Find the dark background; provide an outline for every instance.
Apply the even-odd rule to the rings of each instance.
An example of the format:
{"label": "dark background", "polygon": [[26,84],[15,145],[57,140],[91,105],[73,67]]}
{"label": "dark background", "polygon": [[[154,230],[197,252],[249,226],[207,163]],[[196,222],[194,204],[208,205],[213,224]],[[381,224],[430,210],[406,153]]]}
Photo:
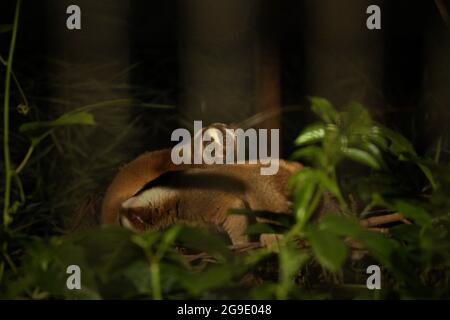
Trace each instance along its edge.
{"label": "dark background", "polygon": [[[47,118],[61,110],[61,105],[48,102],[47,98],[64,95],[71,99],[78,94],[66,90],[63,94],[55,86],[55,78],[60,72],[55,61],[66,61],[70,63],[112,61],[122,54],[121,66],[128,64],[128,86],[124,95],[151,103],[174,105],[175,110],[130,111],[135,115],[139,115],[143,130],[147,132],[143,149],[153,149],[170,144],[170,134],[173,129],[188,122],[182,121],[185,108],[182,70],[183,62],[183,13],[177,1],[129,1],[126,14],[116,7],[118,2],[99,1],[88,10],[82,6],[83,31],[79,32],[68,32],[65,28],[65,1],[30,1],[24,0],[22,8],[14,67],[18,78],[22,80],[25,91],[40,117]],[[377,96],[361,99],[379,120],[399,130],[414,142],[420,154],[431,150],[437,136],[445,132],[449,117],[448,107],[449,95],[445,93],[446,82],[428,85],[426,80],[430,71],[439,70],[444,74],[441,79],[449,76],[449,64],[433,65],[433,58],[427,57],[427,52],[436,52],[441,49],[448,54],[449,34],[433,0],[397,1],[376,1],[382,8],[382,31],[370,31],[366,29],[364,24],[353,27],[362,33],[369,43],[374,39],[373,46],[381,55],[375,68],[380,75],[380,81],[376,84]],[[333,80],[318,89],[312,85],[310,79],[315,72],[307,53],[310,43],[308,35],[315,32],[312,28],[315,24],[308,8],[313,1],[284,0],[272,4],[273,14],[264,22],[266,27],[258,29],[264,36],[267,30],[275,30],[275,42],[279,49],[280,96],[282,108],[298,107],[303,110],[297,113],[287,112],[282,115],[283,148],[285,156],[290,153],[292,140],[302,127],[312,119],[307,109],[308,105],[307,96],[320,95],[327,97],[340,108],[354,95],[349,91],[341,90],[339,96],[322,89],[336,85]],[[102,95],[97,92],[85,93],[79,104],[97,102],[110,96],[122,97],[121,89],[111,88]],[[1,1],[0,10],[2,23],[13,21],[14,1]],[[115,47],[109,39],[113,39],[118,29],[128,36],[129,47]],[[9,34],[0,34],[0,52],[5,58],[9,42]],[[234,120],[238,122],[249,117],[249,112],[239,115],[236,109],[230,108],[231,116],[222,121]],[[346,4],[335,8],[343,11],[335,13],[344,23],[353,16],[346,16]],[[429,89],[439,88],[438,99],[428,99]],[[28,121],[19,115],[13,114],[13,125]],[[348,50],[345,54],[349,60],[357,60],[358,56]],[[93,31],[96,35],[87,41],[83,38]],[[135,154],[142,152],[142,147],[130,151]],[[77,81],[84,81],[81,73]],[[362,11],[363,22],[367,15]],[[363,50],[371,52],[372,47]]]}
{"label": "dark background", "polygon": [[[432,119],[424,117],[426,106],[422,105],[426,64],[425,53],[426,40],[445,31],[445,25],[440,17],[433,1],[422,0],[416,1],[396,0],[382,2],[382,47],[383,63],[376,67],[382,71],[382,98],[377,101],[376,108],[385,110],[383,120],[394,126],[400,127],[406,135],[417,139],[419,149],[424,150],[437,129],[435,123],[430,126],[423,122],[427,120],[437,122],[438,127],[447,124],[442,119],[442,113]],[[122,17],[121,26],[129,36],[129,63],[139,65],[129,71],[133,97],[166,104],[180,105],[181,90],[180,85],[180,12],[177,6],[177,1],[135,1],[128,2],[129,9],[126,16]],[[55,6],[55,1],[24,1],[22,10],[15,62],[15,68],[19,78],[30,78],[34,80],[26,91],[32,97],[52,96],[52,86],[50,72],[52,58],[77,60],[77,53],[85,60],[91,55],[105,55],[112,57],[117,53],[107,49],[101,50],[102,43],[107,46],[107,41],[96,38],[98,46],[88,47],[77,46],[76,40],[70,32],[65,32],[62,37],[55,28],[64,28],[64,24],[57,26],[56,22],[64,22],[66,14],[63,10],[56,11],[50,7]],[[306,104],[306,95],[317,94],[309,87],[307,70],[308,60],[305,54],[308,44],[305,39],[308,29],[307,1],[284,0],[279,2],[279,19],[274,21],[280,31],[279,36],[281,75],[281,94],[283,106]],[[96,28],[95,33],[100,34],[101,9],[110,5],[100,4],[94,7],[99,12],[91,13],[81,13],[98,16],[94,26],[83,20],[83,32],[90,32],[89,28]],[[11,21],[13,15],[14,1],[2,1],[1,10],[2,21]],[[66,57],[54,49],[62,42],[74,41],[72,53]],[[101,33],[107,35],[118,27],[107,28],[114,24],[113,20],[106,20]],[[8,44],[7,35],[3,34],[1,38],[1,52],[5,57]],[[411,117],[421,114],[415,125],[417,132],[411,132]],[[342,5],[342,19],[346,20],[344,5]],[[289,120],[293,117],[284,120],[284,127],[289,127]],[[45,104],[39,104],[40,110],[45,110]],[[58,8],[64,8],[63,4],[58,4]],[[173,122],[168,122],[168,126],[174,126]],[[428,127],[433,127],[432,131],[428,133]],[[419,138],[424,133],[426,137]],[[371,37],[370,31],[366,36]]]}

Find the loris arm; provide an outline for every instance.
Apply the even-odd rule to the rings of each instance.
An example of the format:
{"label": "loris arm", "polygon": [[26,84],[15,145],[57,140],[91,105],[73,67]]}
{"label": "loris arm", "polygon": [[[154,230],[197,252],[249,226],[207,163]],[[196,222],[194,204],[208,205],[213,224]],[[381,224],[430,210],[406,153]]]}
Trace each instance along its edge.
{"label": "loris arm", "polygon": [[184,170],[188,166],[184,165],[174,165],[171,159],[171,149],[165,149],[157,151],[145,153],[128,164],[119,171],[108,188],[102,203],[101,216],[101,223],[106,224],[119,224],[118,217],[121,203],[133,196],[144,186],[148,183],[168,171]]}

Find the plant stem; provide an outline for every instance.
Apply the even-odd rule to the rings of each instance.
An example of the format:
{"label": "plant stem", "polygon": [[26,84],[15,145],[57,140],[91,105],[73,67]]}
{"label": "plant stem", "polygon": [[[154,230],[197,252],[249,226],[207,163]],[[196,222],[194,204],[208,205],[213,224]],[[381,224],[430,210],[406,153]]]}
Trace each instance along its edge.
{"label": "plant stem", "polygon": [[4,155],[5,177],[4,207],[3,210],[3,223],[6,228],[11,221],[11,218],[9,214],[11,190],[11,179],[12,175],[11,166],[11,161],[9,145],[9,115],[10,95],[11,75],[14,53],[17,34],[18,25],[21,0],[17,0],[14,19],[12,34],[9,51],[7,63],[5,81],[4,104],[4,136],[3,147]]}
{"label": "plant stem", "polygon": [[442,142],[443,138],[441,135],[438,139],[437,143],[436,152],[434,160],[434,161],[437,165],[439,163],[442,147]]}
{"label": "plant stem", "polygon": [[17,89],[18,89],[23,101],[23,104],[28,107],[29,107],[29,103],[24,91],[14,72],[12,71],[11,70],[11,74],[16,85]]}
{"label": "plant stem", "polygon": [[[340,188],[337,189],[338,193],[335,195],[340,206],[344,214],[349,215],[351,212],[341,192]],[[339,185],[335,167],[332,170],[331,174],[331,178],[337,186]]]}
{"label": "plant stem", "polygon": [[21,172],[24,168],[28,162],[34,150],[34,146],[32,145],[31,145],[28,150],[24,158],[18,167],[16,168],[15,173],[17,175],[21,173]]}
{"label": "plant stem", "polygon": [[162,296],[160,282],[160,272],[159,263],[157,262],[151,262],[150,267],[151,275],[151,279],[153,298],[155,300],[162,300]]}
{"label": "plant stem", "polygon": [[[20,83],[17,78],[14,71],[12,69],[11,71],[11,75],[17,87],[22,98],[23,102],[24,105],[29,106],[29,103],[27,98]],[[7,60],[6,62],[0,54],[0,61],[6,68],[7,64]]]}
{"label": "plant stem", "polygon": [[26,196],[24,191],[22,182],[19,176],[20,175],[14,174],[13,176],[16,182],[19,194],[20,200],[20,205],[24,204],[26,200]]}

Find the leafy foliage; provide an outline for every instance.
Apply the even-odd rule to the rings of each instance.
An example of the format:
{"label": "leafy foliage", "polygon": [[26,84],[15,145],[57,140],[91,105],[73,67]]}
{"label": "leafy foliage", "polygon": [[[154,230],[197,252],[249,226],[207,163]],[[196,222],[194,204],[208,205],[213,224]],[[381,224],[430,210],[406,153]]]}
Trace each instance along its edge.
{"label": "leafy foliage", "polygon": [[[325,98],[311,97],[311,108],[320,121],[305,128],[295,140],[296,149],[291,158],[307,163],[308,167],[291,177],[289,184],[294,199],[293,214],[287,215],[261,211],[230,210],[230,214],[252,215],[270,222],[255,224],[248,229],[249,235],[279,234],[279,246],[237,253],[231,250],[221,236],[199,228],[175,225],[164,231],[138,235],[121,228],[101,226],[61,236],[47,221],[47,230],[30,232],[34,217],[41,209],[42,196],[38,191],[26,195],[22,181],[22,171],[32,163],[39,164],[44,162],[54,142],[49,141],[54,132],[76,125],[89,127],[95,125],[93,109],[113,104],[122,105],[124,101],[105,102],[75,109],[51,121],[34,121],[21,125],[19,133],[27,136],[28,152],[16,168],[11,163],[9,140],[10,81],[12,77],[22,96],[21,113],[27,113],[30,108],[12,68],[20,5],[18,1],[13,25],[0,25],[0,33],[12,33],[12,39],[8,59],[0,59],[7,69],[7,84],[4,94],[4,150],[5,184],[4,211],[0,234],[0,298],[53,299],[96,299],[119,298],[130,299],[233,298],[276,299],[315,298],[449,298],[450,264],[450,170],[448,165],[418,155],[412,144],[400,134],[373,121],[366,109],[355,102],[340,112]],[[400,212],[410,223],[390,225],[388,235],[361,225],[361,218],[375,218],[379,212]],[[383,268],[382,291],[369,291],[366,286],[366,267],[376,263]],[[70,264],[80,266],[82,274],[82,290],[67,290],[67,268]],[[322,206],[330,197],[339,203],[339,210]],[[361,211],[356,210],[349,199],[357,199],[365,208]],[[109,165],[97,159],[100,164],[94,171],[105,171]],[[49,186],[49,181],[36,181],[38,190]],[[145,104],[142,107],[165,109],[165,105]],[[34,180],[42,179],[40,170],[35,170]],[[364,253],[357,259],[353,259],[353,253]],[[75,153],[83,154],[76,146],[72,146]],[[107,160],[109,149],[102,153]],[[37,155],[34,150],[43,147]]]}
{"label": "leafy foliage", "polygon": [[[6,232],[2,252],[4,258],[1,296],[38,299],[55,298],[98,299],[110,298],[167,299],[192,298],[393,298],[448,298],[450,253],[449,218],[450,201],[447,196],[450,185],[450,173],[448,167],[418,156],[409,142],[400,135],[374,122],[362,106],[355,104],[338,113],[327,99],[311,98],[312,108],[321,121],[303,130],[295,142],[298,148],[291,158],[305,160],[310,166],[291,177],[289,184],[294,196],[294,215],[284,215],[260,211],[231,210],[229,214],[242,214],[258,216],[270,222],[252,225],[247,232],[251,234],[274,233],[283,234],[278,248],[259,249],[240,253],[232,252],[222,237],[202,229],[176,225],[163,232],[154,232],[138,235],[116,227],[100,227],[64,236],[54,236],[48,239],[27,236],[11,230]],[[368,188],[354,188],[353,196],[365,200],[363,212],[354,211],[344,194],[339,173],[340,166],[346,165],[353,169],[355,163],[368,171],[363,183],[375,185]],[[393,182],[376,179],[379,175],[388,174],[400,164],[414,167],[413,171],[424,182],[415,196],[407,189],[392,193],[389,184]],[[412,224],[394,224],[387,235],[365,228],[359,221],[379,210],[400,211]],[[375,263],[383,268],[383,289],[377,293],[368,290],[365,285],[367,266]],[[82,290],[68,290],[65,284],[67,278],[66,267],[73,264],[80,265],[82,272]],[[330,196],[339,202],[341,211],[316,213],[323,199]],[[362,259],[350,259],[355,246],[367,253]],[[25,253],[15,256],[13,248],[26,248]],[[207,259],[188,259],[200,253],[211,258]]]}

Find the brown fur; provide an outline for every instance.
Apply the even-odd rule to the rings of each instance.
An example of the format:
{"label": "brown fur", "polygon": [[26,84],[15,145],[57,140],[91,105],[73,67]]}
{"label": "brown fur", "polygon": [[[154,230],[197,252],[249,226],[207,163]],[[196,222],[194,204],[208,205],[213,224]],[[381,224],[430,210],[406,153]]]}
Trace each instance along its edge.
{"label": "brown fur", "polygon": [[[141,200],[142,203],[137,203],[131,206],[119,209],[122,219],[126,218],[129,227],[139,232],[149,230],[162,229],[176,222],[213,227],[227,233],[233,243],[240,243],[249,242],[245,232],[250,222],[246,216],[230,215],[226,212],[231,208],[236,208],[286,213],[292,211],[287,186],[287,180],[294,170],[300,168],[300,164],[288,163],[280,160],[280,167],[278,173],[273,176],[260,176],[260,165],[214,165],[199,169],[192,169],[172,174],[164,178],[148,189],[144,189],[131,199]],[[142,201],[146,194],[152,194],[151,201]]]}
{"label": "brown fur", "polygon": [[[279,170],[277,174],[265,176],[260,174],[261,164],[217,165],[194,165],[188,164],[176,165],[172,162],[170,148],[143,154],[121,169],[110,185],[103,200],[100,220],[104,224],[121,224],[138,232],[162,229],[178,222],[212,227],[227,233],[233,243],[244,243],[250,241],[245,233],[250,222],[247,216],[227,215],[229,208],[243,208],[253,210],[261,210],[288,214],[292,210],[287,184],[289,178],[296,170],[301,170],[302,166],[298,163],[279,160]],[[329,209],[339,211],[332,198],[327,196],[323,200],[319,212]],[[223,131],[228,127],[219,123],[209,126]],[[270,235],[267,241],[261,237],[261,242],[272,243],[277,239]]]}
{"label": "brown fur", "polygon": [[[106,224],[118,224],[119,210],[121,206],[122,202],[133,196],[139,191],[148,183],[154,180],[165,173],[173,171],[180,171],[195,168],[201,168],[205,165],[183,164],[177,165],[173,164],[171,157],[171,149],[164,149],[156,151],[144,153],[121,169],[115,177],[109,187],[102,202],[101,217],[101,223]],[[225,137],[225,131],[229,126],[220,123],[216,123],[202,129],[202,133],[209,128],[219,129]],[[223,146],[225,151],[227,146]],[[193,158],[193,148],[192,150],[192,160]]]}
{"label": "brown fur", "polygon": [[101,216],[101,223],[106,224],[118,224],[119,212],[122,202],[133,196],[145,186],[149,182],[157,178],[166,172],[170,171],[187,169],[193,165],[186,166],[182,165],[176,166],[172,163],[169,149],[145,153],[137,158],[120,170],[108,188],[102,203]]}

